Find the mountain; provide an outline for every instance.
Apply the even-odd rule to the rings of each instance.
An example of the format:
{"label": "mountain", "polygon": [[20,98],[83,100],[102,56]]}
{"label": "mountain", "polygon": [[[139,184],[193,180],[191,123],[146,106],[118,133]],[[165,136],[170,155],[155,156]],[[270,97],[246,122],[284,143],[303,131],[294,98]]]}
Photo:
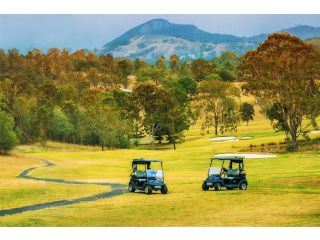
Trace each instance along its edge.
{"label": "mountain", "polygon": [[[142,58],[152,63],[162,55],[168,58],[175,53],[182,59],[187,59],[202,58],[209,59],[215,56],[219,55],[223,52],[228,50],[236,52],[238,54],[243,54],[247,51],[256,48],[256,46],[270,35],[265,33],[250,37],[240,37],[232,35],[214,33],[210,33],[202,30],[193,25],[175,24],[163,19],[153,19],[134,28],[126,32],[117,38],[106,44],[97,52],[101,54],[110,53],[116,57],[125,57],[133,59],[138,58]],[[288,32],[303,39],[320,36],[320,28],[303,25],[299,25],[291,28],[281,30],[278,32]]]}

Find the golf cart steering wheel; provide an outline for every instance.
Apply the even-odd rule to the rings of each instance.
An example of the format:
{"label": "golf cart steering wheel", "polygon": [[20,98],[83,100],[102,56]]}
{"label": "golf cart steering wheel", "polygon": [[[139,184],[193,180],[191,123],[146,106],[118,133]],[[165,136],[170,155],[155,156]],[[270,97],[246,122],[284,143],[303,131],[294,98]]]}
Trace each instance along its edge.
{"label": "golf cart steering wheel", "polygon": [[229,171],[227,169],[223,167],[222,170],[222,171],[221,175],[225,175],[223,176],[227,175],[227,171]]}

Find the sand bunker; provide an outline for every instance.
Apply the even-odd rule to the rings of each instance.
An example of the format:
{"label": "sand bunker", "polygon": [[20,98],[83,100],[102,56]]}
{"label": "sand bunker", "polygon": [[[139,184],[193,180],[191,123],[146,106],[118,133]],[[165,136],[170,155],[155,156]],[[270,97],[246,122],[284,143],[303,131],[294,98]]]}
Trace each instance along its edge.
{"label": "sand bunker", "polygon": [[233,140],[229,140],[217,142],[213,142],[213,144],[217,144],[229,142],[236,142],[240,140],[238,139],[231,139]]}
{"label": "sand bunker", "polygon": [[228,136],[230,137],[217,137],[208,139],[208,140],[213,141],[214,144],[218,144],[228,142],[236,142],[240,140],[246,140],[254,138],[250,136],[244,136],[239,138],[232,136]]}
{"label": "sand bunker", "polygon": [[208,139],[208,140],[215,141],[224,141],[233,140],[237,138],[233,136],[229,136],[231,137],[217,137]]}
{"label": "sand bunker", "polygon": [[252,139],[254,137],[248,136],[242,136],[244,137],[240,137],[239,140],[243,140]]}
{"label": "sand bunker", "polygon": [[214,156],[216,157],[220,157],[233,156],[244,157],[248,159],[252,159],[265,158],[271,158],[276,157],[276,155],[262,154],[254,154],[238,153],[225,153],[223,154],[219,154]]}

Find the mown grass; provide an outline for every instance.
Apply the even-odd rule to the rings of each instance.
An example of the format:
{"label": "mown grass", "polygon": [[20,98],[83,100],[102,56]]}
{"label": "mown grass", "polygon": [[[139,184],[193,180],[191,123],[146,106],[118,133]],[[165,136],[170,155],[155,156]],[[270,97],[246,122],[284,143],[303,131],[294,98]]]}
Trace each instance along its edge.
{"label": "mown grass", "polygon": [[[38,177],[106,181],[127,184],[130,172],[130,165],[132,158],[140,157],[164,160],[165,177],[169,190],[169,195],[153,194],[149,196],[141,193],[128,193],[103,200],[35,211],[10,216],[0,217],[0,226],[320,226],[320,152],[316,150],[305,152],[277,154],[276,158],[260,159],[247,159],[245,163],[249,186],[247,191],[238,191],[202,192],[201,187],[202,181],[206,176],[209,160],[213,154],[242,151],[252,144],[259,145],[263,143],[284,141],[283,133],[275,133],[268,122],[257,112],[256,120],[248,125],[240,126],[237,133],[227,134],[233,136],[252,136],[252,139],[216,144],[208,140],[213,134],[201,136],[198,124],[186,133],[186,141],[178,145],[176,151],[172,150],[172,146],[167,144],[154,146],[144,145],[135,149],[125,150],[99,151],[99,148],[54,143],[49,142],[47,146],[26,146],[16,149],[13,157],[0,157],[0,203],[1,209],[60,199],[66,199],[105,191],[106,187],[91,185],[81,186],[42,182],[16,178],[20,171],[30,167],[42,165],[34,157],[51,160],[57,164],[53,167],[37,169],[31,174]],[[319,137],[318,133],[312,137]]]}

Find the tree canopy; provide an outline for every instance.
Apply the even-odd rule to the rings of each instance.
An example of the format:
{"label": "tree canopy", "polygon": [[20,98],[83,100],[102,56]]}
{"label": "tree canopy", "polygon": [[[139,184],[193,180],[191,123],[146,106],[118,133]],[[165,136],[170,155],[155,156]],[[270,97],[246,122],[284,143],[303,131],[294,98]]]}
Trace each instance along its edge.
{"label": "tree canopy", "polygon": [[282,122],[273,126],[288,133],[294,151],[297,147],[297,138],[307,130],[308,126],[316,123],[315,118],[319,116],[320,108],[320,90],[319,85],[320,63],[320,58],[319,51],[315,49],[312,45],[307,44],[298,38],[287,33],[276,33],[269,36],[267,40],[258,46],[256,50],[247,52],[244,57],[244,60],[240,67],[241,71],[240,74],[241,78],[244,83],[242,87],[245,93],[251,94],[255,96],[263,107],[267,109],[272,109],[273,113],[272,121]]}

